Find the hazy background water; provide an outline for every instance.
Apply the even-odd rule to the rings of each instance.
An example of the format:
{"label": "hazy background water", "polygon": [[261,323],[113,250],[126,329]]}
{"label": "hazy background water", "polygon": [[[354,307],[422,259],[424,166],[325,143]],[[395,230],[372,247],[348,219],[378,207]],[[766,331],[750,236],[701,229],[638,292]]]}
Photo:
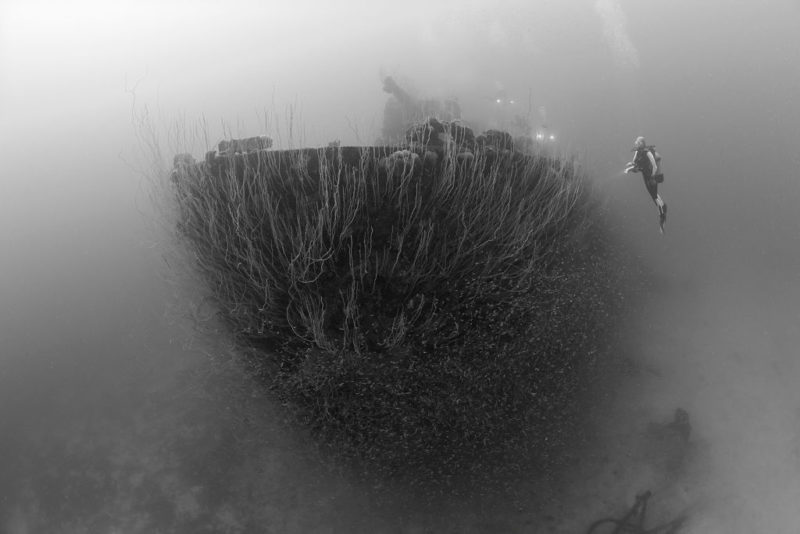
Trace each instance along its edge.
{"label": "hazy background water", "polygon": [[[0,6],[0,144],[4,149],[0,188],[0,532],[39,532],[59,517],[62,531],[142,531],[179,519],[186,525],[214,522],[209,531],[243,532],[252,527],[243,498],[273,531],[390,530],[393,524],[424,525],[408,509],[373,508],[367,491],[305,458],[304,440],[282,428],[279,415],[231,367],[217,368],[223,380],[208,377],[209,355],[221,352],[212,339],[190,342],[178,292],[162,259],[164,241],[154,217],[136,119],[146,106],[159,129],[204,118],[211,146],[228,130],[242,136],[266,132],[288,138],[288,122],[303,126],[294,142],[305,144],[372,142],[379,132],[385,95],[381,90],[380,75],[392,74],[424,96],[458,96],[467,119],[491,117],[490,103],[499,88],[536,109],[543,105],[562,146],[583,154],[621,242],[653,270],[645,310],[627,327],[637,363],[648,371],[629,381],[604,424],[619,429],[668,414],[679,404],[691,412],[696,438],[707,446],[701,475],[685,483],[686,498],[704,501],[693,526],[697,532],[794,532],[800,519],[800,365],[800,227],[797,216],[800,133],[800,6],[790,0],[649,3],[607,0],[563,2],[422,2],[150,3],[85,3],[7,2]],[[641,133],[660,148],[668,174],[662,192],[670,208],[666,236],[658,235],[656,212],[638,176],[621,175],[633,138]],[[500,529],[478,511],[464,517],[475,531]],[[585,501],[561,503],[563,515],[573,514]],[[231,445],[224,441],[233,427],[247,434]],[[160,141],[169,156],[178,144],[166,134]],[[202,137],[191,148],[197,157],[206,150]],[[254,484],[247,474],[258,470],[265,483]],[[645,488],[620,488],[623,496]]]}

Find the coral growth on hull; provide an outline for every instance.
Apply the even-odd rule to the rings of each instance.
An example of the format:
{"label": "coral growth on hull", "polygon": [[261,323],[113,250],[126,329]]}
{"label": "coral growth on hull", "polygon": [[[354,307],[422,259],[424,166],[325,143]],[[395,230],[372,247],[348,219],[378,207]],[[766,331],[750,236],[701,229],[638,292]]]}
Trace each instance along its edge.
{"label": "coral growth on hull", "polygon": [[512,468],[524,458],[546,461],[565,439],[577,412],[576,400],[586,373],[603,347],[614,316],[613,277],[606,272],[601,228],[591,223],[594,209],[585,182],[570,161],[530,155],[515,150],[510,135],[492,130],[476,137],[465,125],[429,120],[410,129],[403,146],[272,150],[210,153],[202,163],[179,155],[172,175],[179,233],[232,335],[255,370],[288,410],[337,455],[380,473],[440,480]]}

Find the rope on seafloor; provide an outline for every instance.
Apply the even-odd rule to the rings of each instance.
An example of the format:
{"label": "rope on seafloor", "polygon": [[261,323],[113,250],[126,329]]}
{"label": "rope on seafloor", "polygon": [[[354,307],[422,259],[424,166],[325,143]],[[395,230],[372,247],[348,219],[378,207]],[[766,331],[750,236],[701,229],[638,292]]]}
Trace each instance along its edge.
{"label": "rope on seafloor", "polygon": [[646,491],[636,497],[636,501],[631,509],[622,519],[608,518],[604,518],[594,522],[589,527],[586,534],[601,534],[600,527],[609,525],[615,528],[606,534],[677,534],[680,528],[686,520],[686,516],[682,516],[665,524],[652,528],[648,529],[644,527],[644,523],[648,501],[652,495],[650,491]]}

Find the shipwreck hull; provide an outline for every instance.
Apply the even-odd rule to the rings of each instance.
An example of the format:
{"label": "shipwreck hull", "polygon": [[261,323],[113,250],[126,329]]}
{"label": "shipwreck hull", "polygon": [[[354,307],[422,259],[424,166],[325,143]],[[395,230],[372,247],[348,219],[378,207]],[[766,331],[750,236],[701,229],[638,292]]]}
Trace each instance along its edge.
{"label": "shipwreck hull", "polygon": [[178,213],[178,229],[206,282],[219,314],[258,376],[292,414],[341,457],[356,460],[387,474],[429,479],[432,471],[479,477],[498,469],[514,469],[527,455],[546,456],[567,437],[578,407],[574,398],[588,367],[597,357],[613,319],[602,295],[613,292],[613,277],[598,267],[603,265],[601,239],[584,239],[588,197],[571,163],[515,151],[507,134],[456,137],[429,122],[401,146],[335,146],[311,149],[260,150],[237,154],[210,153],[202,162],[178,156],[172,174]]}

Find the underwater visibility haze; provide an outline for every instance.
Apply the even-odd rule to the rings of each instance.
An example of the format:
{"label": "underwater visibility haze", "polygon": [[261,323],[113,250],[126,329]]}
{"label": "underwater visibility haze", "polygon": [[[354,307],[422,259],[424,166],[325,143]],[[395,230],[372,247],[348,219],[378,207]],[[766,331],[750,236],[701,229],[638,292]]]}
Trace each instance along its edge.
{"label": "underwater visibility haze", "polygon": [[[625,0],[419,2],[152,2],[10,2],[0,4],[0,146],[4,146],[0,196],[0,532],[12,534],[47,532],[585,532],[596,519],[621,516],[649,489],[648,525],[686,517],[678,532],[792,533],[800,522],[800,306],[800,154],[800,4],[791,0],[648,3]],[[269,135],[277,148],[376,145],[383,134],[387,77],[420,100],[458,103],[465,124],[546,135],[546,150],[584,171],[615,261],[625,261],[619,293],[623,305],[601,384],[595,388],[575,462],[546,476],[494,481],[491,491],[465,485],[429,499],[405,485],[363,480],[328,457],[305,428],[290,424],[285,411],[242,366],[222,325],[216,325],[201,282],[182,267],[189,263],[169,219],[168,171],[174,154],[188,152],[199,160],[222,139]],[[659,234],[657,210],[638,175],[622,173],[638,135],[659,148],[666,172],[660,191],[670,208],[664,234]]]}

